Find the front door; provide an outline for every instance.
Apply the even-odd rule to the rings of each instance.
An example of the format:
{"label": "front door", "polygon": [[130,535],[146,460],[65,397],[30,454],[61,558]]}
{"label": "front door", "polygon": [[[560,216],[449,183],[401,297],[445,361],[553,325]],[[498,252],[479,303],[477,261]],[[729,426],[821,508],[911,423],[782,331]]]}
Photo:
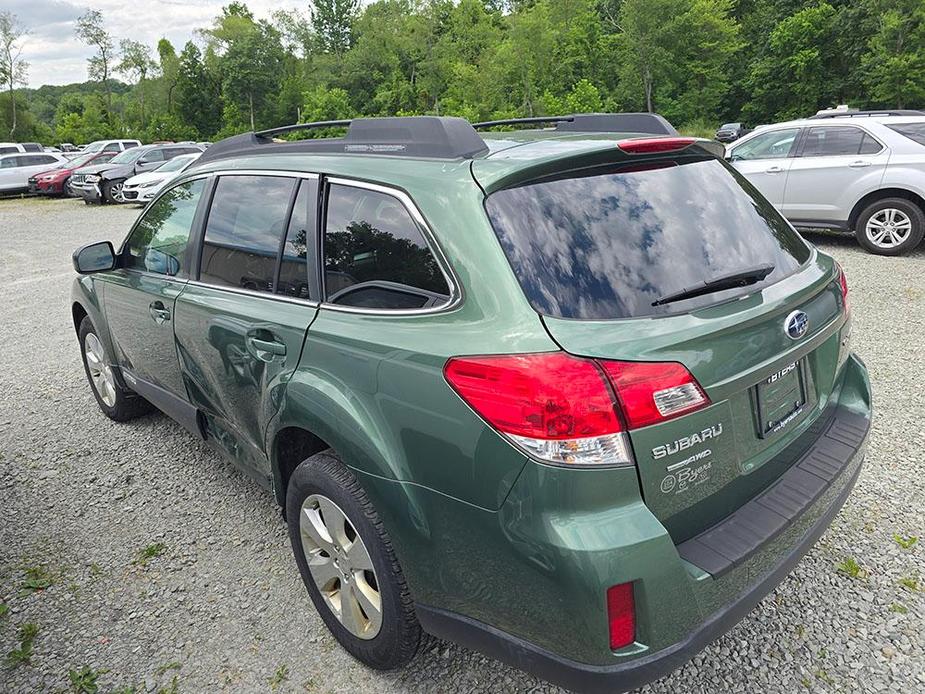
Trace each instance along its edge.
{"label": "front door", "polygon": [[192,402],[205,416],[209,436],[235,460],[258,477],[269,475],[264,439],[268,423],[278,409],[288,377],[298,365],[305,333],[318,311],[312,286],[317,200],[317,177],[230,174],[219,177],[200,246],[198,281],[192,281],[177,300],[175,327],[181,366]]}
{"label": "front door", "polygon": [[799,128],[785,128],[761,133],[741,143],[730,148],[729,160],[737,170],[745,176],[779,211],[782,207],[787,177],[792,161],[790,157],[799,133]]}
{"label": "front door", "polygon": [[117,361],[131,387],[139,391],[138,380],[169,392],[173,396],[186,399],[186,390],[180,374],[174,339],[174,303],[188,280],[187,253],[188,241],[207,180],[199,178],[181,184],[169,190],[142,214],[123,246],[119,261],[119,268],[108,275],[104,291],[104,307]]}
{"label": "front door", "polygon": [[863,129],[848,125],[808,127],[796,157],[792,161],[784,198],[783,212],[788,219],[795,221],[830,221],[847,222],[852,206],[866,192],[879,186],[884,174],[889,157],[889,151]]}

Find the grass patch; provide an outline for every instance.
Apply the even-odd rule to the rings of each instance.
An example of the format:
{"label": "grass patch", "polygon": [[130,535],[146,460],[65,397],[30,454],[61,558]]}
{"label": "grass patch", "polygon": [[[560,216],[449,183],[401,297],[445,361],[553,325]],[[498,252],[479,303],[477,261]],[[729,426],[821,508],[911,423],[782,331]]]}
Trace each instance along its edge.
{"label": "grass patch", "polygon": [[918,541],[918,537],[914,536],[902,536],[898,534],[893,534],[893,539],[896,544],[905,550],[911,549]]}
{"label": "grass patch", "polygon": [[910,591],[915,592],[919,590],[919,583],[917,577],[903,577],[899,579],[899,584]]}
{"label": "grass patch", "polygon": [[892,603],[889,607],[890,612],[901,614],[905,614],[908,613],[908,608],[900,603]]}
{"label": "grass patch", "polygon": [[99,687],[97,681],[100,675],[104,674],[108,670],[93,670],[88,666],[84,666],[78,670],[72,669],[68,670],[68,676],[71,688],[71,692],[75,694],[97,694]]}
{"label": "grass patch", "polygon": [[37,565],[24,568],[25,576],[21,584],[20,589],[23,594],[30,594],[47,589],[54,583],[52,576],[45,565]]}
{"label": "grass patch", "polygon": [[167,672],[173,670],[179,670],[182,666],[179,661],[173,661],[157,668],[155,672],[156,676],[160,677]]}
{"label": "grass patch", "polygon": [[0,618],[4,618],[8,615],[10,610],[9,606],[5,603],[0,603]]}
{"label": "grass patch", "polygon": [[31,659],[33,652],[33,646],[35,638],[39,631],[38,625],[30,622],[22,625],[19,630],[19,636],[20,646],[10,651],[6,657],[6,662],[9,668],[14,668],[24,664],[31,664]]}
{"label": "grass patch", "polygon": [[172,679],[169,685],[161,687],[157,690],[157,694],[178,694],[179,690],[178,685],[178,676],[175,675]]}
{"label": "grass patch", "polygon": [[138,552],[138,556],[133,562],[132,564],[144,566],[151,560],[159,557],[163,555],[167,549],[167,545],[161,542],[155,542],[147,546]]}
{"label": "grass patch", "polygon": [[280,686],[284,682],[288,680],[288,676],[289,670],[287,665],[281,664],[277,669],[273,676],[268,679],[271,690],[275,692]]}
{"label": "grass patch", "polygon": [[853,579],[858,579],[866,577],[866,573],[853,557],[847,556],[840,562],[836,564],[836,568],[839,572],[844,574]]}

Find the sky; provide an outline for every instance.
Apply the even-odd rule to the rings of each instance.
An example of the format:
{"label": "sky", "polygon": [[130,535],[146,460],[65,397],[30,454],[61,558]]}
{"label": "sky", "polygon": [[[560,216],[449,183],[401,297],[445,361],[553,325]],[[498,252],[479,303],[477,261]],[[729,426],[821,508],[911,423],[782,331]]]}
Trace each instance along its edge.
{"label": "sky", "polygon": [[[30,32],[23,40],[23,57],[29,64],[28,87],[36,87],[46,84],[67,84],[87,80],[86,61],[94,51],[77,39],[74,34],[76,19],[90,7],[101,11],[106,27],[113,36],[117,47],[119,39],[130,38],[150,45],[154,58],[157,41],[163,37],[169,38],[179,53],[184,43],[192,37],[194,30],[210,26],[213,19],[230,0],[91,0],[90,5],[69,0],[1,0],[0,9],[11,11]],[[248,0],[247,4],[258,18],[268,18],[275,9],[307,8],[307,1]]]}

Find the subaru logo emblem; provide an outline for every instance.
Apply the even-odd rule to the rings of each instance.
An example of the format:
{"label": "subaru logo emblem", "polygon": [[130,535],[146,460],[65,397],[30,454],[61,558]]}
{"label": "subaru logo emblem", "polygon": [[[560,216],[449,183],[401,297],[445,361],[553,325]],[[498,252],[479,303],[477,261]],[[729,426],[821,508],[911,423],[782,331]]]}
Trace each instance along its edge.
{"label": "subaru logo emblem", "polygon": [[808,328],[808,317],[805,312],[798,310],[789,314],[785,321],[785,331],[791,339],[796,340],[802,337],[806,332]]}

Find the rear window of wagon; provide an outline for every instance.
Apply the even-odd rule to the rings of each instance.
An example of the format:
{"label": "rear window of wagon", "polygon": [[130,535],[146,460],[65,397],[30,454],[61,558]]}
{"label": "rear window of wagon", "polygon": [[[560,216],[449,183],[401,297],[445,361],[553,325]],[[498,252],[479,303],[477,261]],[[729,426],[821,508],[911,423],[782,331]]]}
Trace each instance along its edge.
{"label": "rear window of wagon", "polygon": [[[679,159],[568,174],[498,191],[486,198],[485,207],[498,239],[531,305],[542,315],[579,319],[618,319],[686,312],[761,289],[795,272],[810,257],[810,249],[768,201],[728,166],[713,158]],[[774,264],[774,270],[758,283],[653,307],[657,299],[715,278],[764,264]]]}

